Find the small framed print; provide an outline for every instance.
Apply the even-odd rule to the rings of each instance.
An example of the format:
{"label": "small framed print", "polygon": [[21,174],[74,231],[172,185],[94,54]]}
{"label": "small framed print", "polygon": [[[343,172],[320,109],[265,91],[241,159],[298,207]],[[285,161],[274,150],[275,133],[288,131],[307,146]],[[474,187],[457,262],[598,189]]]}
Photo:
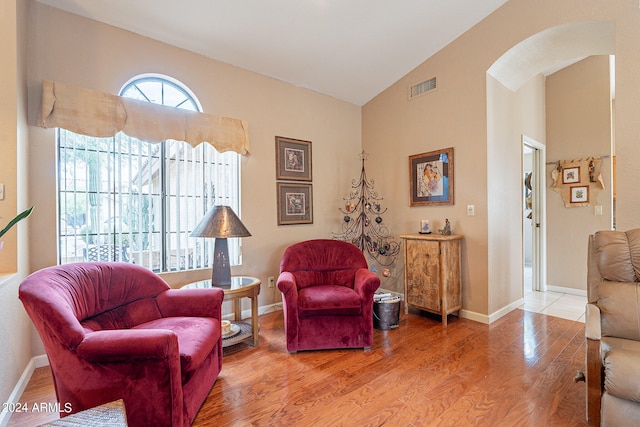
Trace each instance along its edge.
{"label": "small framed print", "polygon": [[589,185],[583,186],[574,186],[570,187],[570,203],[589,203]]}
{"label": "small framed print", "polygon": [[300,183],[291,183],[277,182],[278,211],[278,225],[307,224],[313,224],[313,201],[312,184]]}
{"label": "small framed print", "polygon": [[276,136],[276,180],[303,181],[312,181],[311,142]]}
{"label": "small framed print", "polygon": [[576,167],[572,167],[566,168],[563,169],[562,174],[563,184],[579,183],[580,181],[580,168],[581,167],[577,166]]}

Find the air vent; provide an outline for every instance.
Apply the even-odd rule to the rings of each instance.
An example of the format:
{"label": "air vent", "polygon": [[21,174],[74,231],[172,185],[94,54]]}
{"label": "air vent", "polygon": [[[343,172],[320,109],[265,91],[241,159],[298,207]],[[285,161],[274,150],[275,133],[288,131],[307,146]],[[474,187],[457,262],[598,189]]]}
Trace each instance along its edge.
{"label": "air vent", "polygon": [[412,99],[419,96],[434,90],[437,88],[437,81],[436,76],[430,79],[417,84],[410,87],[408,97]]}

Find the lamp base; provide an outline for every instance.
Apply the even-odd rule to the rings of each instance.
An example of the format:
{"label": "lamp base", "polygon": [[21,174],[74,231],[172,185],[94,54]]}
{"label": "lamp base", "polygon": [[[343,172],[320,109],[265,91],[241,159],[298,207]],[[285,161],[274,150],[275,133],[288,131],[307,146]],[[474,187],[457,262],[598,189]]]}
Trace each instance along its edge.
{"label": "lamp base", "polygon": [[231,279],[229,258],[228,251],[228,244],[226,238],[216,238],[214,246],[212,279],[212,286],[227,288],[231,288]]}

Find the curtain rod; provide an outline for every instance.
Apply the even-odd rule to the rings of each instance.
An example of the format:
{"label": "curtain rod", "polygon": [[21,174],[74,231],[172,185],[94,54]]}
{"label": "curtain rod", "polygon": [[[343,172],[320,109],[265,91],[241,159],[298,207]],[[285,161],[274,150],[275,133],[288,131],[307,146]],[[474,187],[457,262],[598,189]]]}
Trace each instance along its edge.
{"label": "curtain rod", "polygon": [[[546,165],[554,165],[558,163],[560,161],[556,161],[552,162],[546,162]],[[604,155],[600,156],[600,159],[608,158],[611,156],[609,155]]]}

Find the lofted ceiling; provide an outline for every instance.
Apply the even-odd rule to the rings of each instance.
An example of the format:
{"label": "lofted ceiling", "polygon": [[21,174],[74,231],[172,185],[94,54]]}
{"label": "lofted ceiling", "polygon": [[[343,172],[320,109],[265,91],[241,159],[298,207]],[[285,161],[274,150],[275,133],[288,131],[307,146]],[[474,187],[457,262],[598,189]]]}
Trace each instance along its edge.
{"label": "lofted ceiling", "polygon": [[41,3],[117,27],[204,55],[211,58],[328,95],[358,105],[363,105],[491,13],[508,0],[220,0],[36,0]]}

